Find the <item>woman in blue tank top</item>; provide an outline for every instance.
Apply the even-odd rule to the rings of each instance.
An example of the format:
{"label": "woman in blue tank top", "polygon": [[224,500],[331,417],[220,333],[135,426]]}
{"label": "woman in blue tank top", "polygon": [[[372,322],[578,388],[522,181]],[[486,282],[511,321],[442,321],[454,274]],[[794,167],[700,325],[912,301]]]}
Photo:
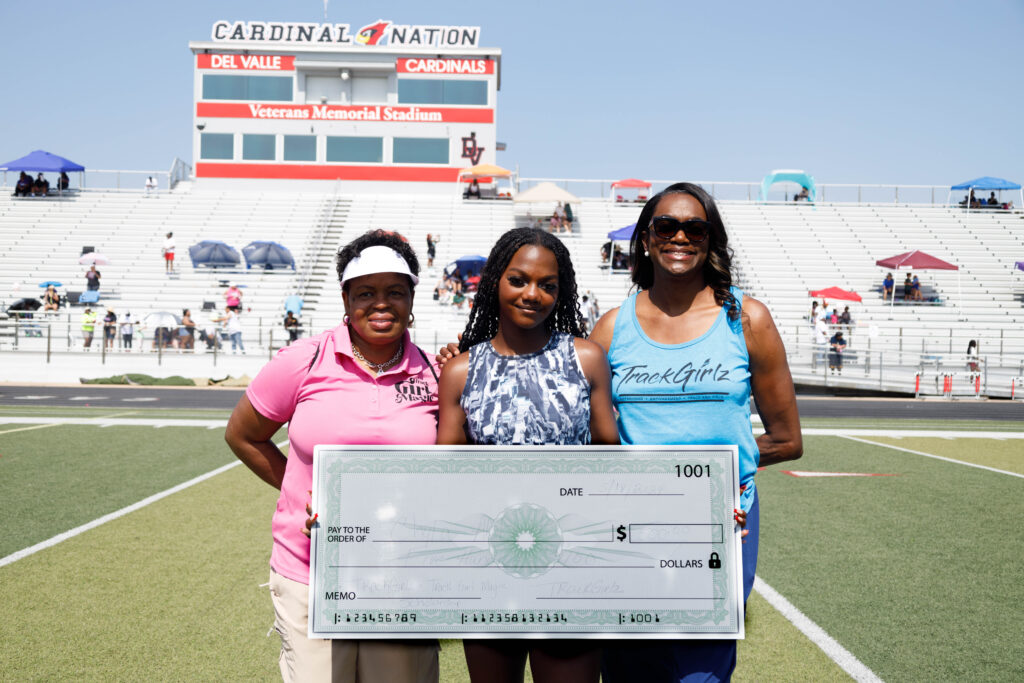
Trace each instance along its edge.
{"label": "woman in blue tank top", "polygon": [[[578,307],[574,272],[567,248],[556,238],[541,230],[525,228],[507,231],[494,246],[483,269],[474,305],[460,344],[461,353],[446,363],[440,379],[438,444],[546,445],[551,444],[619,444],[610,391],[610,373],[605,355],[597,345],[582,338],[583,320]],[[597,683],[601,659],[600,640],[464,640],[464,648],[472,682],[522,682],[528,656],[534,680],[564,683]]]}
{"label": "woman in blue tank top", "polygon": [[[766,307],[732,286],[731,257],[724,225],[712,198],[698,185],[678,182],[652,198],[644,205],[631,241],[630,259],[636,292],[599,320],[590,338],[607,351],[612,370],[612,391],[622,444],[736,444],[739,449],[742,510],[737,512],[737,521],[745,524],[743,553],[744,599],[749,595],[755,574],[759,525],[759,508],[754,478],[757,468],[801,457],[802,440],[794,390],[782,340]],[[728,681],[735,667],[737,641],[630,641],[606,649],[602,672],[605,683],[679,681]],[[753,395],[766,433],[754,439],[751,427],[749,401]]]}

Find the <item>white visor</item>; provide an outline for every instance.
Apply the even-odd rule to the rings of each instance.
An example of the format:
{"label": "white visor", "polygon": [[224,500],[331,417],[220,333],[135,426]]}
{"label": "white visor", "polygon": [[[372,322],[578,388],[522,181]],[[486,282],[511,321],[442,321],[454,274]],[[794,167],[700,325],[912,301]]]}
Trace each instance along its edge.
{"label": "white visor", "polygon": [[358,256],[354,258],[346,265],[341,281],[342,285],[353,278],[380,273],[398,273],[408,276],[412,281],[414,285],[418,284],[418,277],[412,273],[405,259],[397,252],[389,247],[381,245],[366,247]]}

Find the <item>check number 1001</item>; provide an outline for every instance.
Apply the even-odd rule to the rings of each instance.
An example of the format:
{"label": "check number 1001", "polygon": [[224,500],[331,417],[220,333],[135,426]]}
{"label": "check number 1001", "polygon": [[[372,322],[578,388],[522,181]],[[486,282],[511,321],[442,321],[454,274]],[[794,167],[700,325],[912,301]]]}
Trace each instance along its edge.
{"label": "check number 1001", "polygon": [[698,465],[687,464],[682,466],[676,463],[675,468],[677,477],[684,478],[699,478],[711,476],[711,469],[710,464]]}

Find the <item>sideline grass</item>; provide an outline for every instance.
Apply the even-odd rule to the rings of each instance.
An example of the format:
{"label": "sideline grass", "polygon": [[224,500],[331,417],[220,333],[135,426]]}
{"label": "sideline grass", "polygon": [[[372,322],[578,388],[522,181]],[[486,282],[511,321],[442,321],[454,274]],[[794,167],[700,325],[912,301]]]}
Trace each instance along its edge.
{"label": "sideline grass", "polygon": [[1022,410],[1022,421],[1002,420],[928,420],[906,419],[885,419],[801,417],[801,426],[805,428],[840,429],[885,429],[897,431],[908,430],[967,431],[1006,431],[1019,432],[1024,431],[1024,410]]}
{"label": "sideline grass", "polygon": [[781,467],[769,468],[757,475],[762,509],[761,555],[757,573],[885,680],[959,680],[1024,681],[1024,646],[1014,605],[1024,604],[1024,584],[1020,580],[1019,557],[1024,535],[1016,521],[1024,511],[1018,478],[838,438],[805,437],[805,456],[793,469],[894,474],[899,476],[854,478],[796,478],[783,474]]}
{"label": "sideline grass", "polygon": [[1017,473],[1024,474],[1024,440],[1005,441],[990,439],[975,439],[956,441],[938,438],[918,437],[896,437],[861,437],[867,441],[915,450],[939,456]]}
{"label": "sideline grass", "polygon": [[233,461],[233,456],[223,443],[223,431],[169,427],[158,431],[150,427],[125,427],[110,429],[88,426],[62,425],[39,430],[0,434],[0,501],[0,558]]}

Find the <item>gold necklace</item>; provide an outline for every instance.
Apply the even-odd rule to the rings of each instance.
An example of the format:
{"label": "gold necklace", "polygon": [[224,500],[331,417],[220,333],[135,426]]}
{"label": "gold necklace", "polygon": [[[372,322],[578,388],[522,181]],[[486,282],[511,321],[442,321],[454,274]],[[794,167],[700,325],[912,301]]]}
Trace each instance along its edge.
{"label": "gold necklace", "polygon": [[395,365],[401,358],[404,352],[404,340],[398,348],[395,355],[389,360],[379,364],[374,363],[369,361],[363,356],[354,343],[352,345],[353,356],[358,360],[378,374],[383,371]]}

